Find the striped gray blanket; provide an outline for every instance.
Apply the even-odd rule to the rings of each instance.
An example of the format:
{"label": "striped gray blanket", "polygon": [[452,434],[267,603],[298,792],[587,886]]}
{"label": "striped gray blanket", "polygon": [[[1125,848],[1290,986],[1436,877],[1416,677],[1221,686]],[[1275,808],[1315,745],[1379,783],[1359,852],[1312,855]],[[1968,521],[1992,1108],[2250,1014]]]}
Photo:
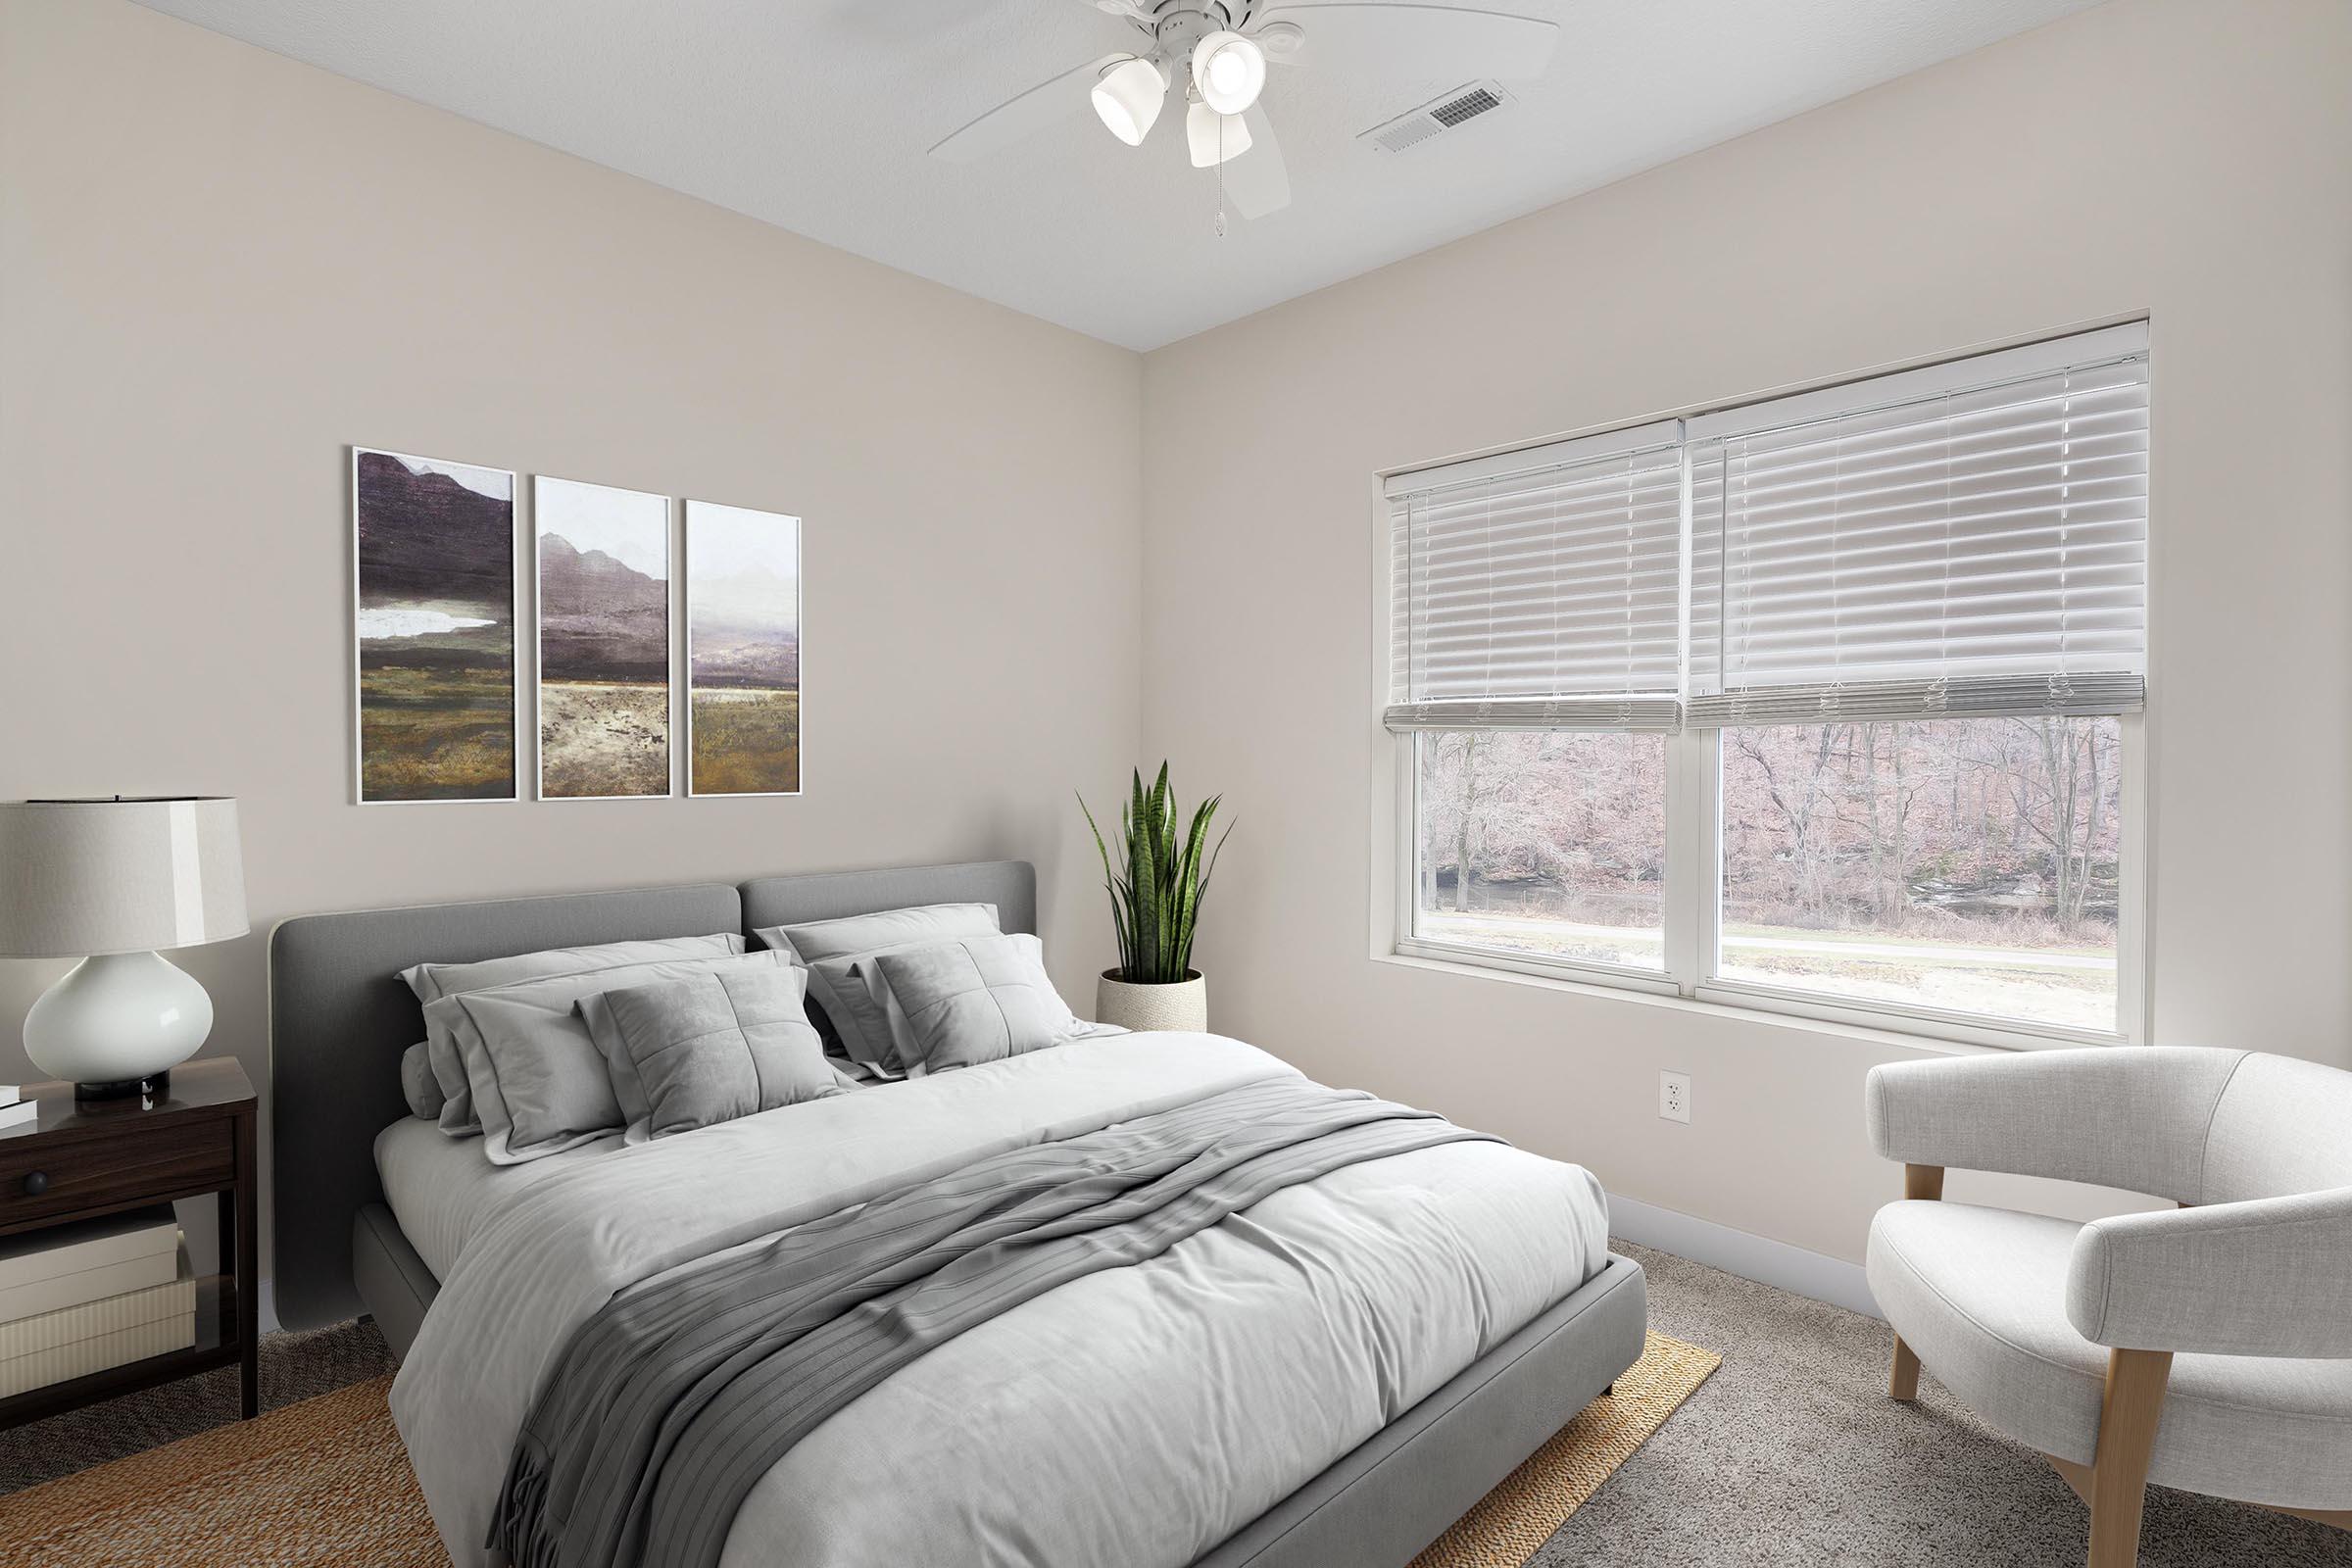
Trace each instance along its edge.
{"label": "striped gray blanket", "polygon": [[1366,1095],[1286,1078],[1249,1085],[1094,1133],[1012,1150],[757,1244],[678,1268],[619,1295],[575,1334],[551,1371],[516,1441],[487,1545],[521,1568],[715,1568],[742,1500],[785,1452],[829,1416],[934,1346],[1072,1279],[1148,1259],[1275,1192],[1354,1163],[1484,1135]]}

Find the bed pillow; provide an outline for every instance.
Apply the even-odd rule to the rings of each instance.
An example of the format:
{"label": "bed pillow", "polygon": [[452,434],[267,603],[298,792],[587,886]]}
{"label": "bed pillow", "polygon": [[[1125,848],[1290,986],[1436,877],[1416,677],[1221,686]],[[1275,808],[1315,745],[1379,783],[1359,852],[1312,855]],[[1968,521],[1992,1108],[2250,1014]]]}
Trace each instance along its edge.
{"label": "bed pillow", "polygon": [[682,979],[717,971],[775,971],[789,966],[781,954],[761,953],[659,962],[643,962],[450,995],[426,1005],[427,1021],[459,1055],[488,1156],[495,1164],[517,1164],[574,1147],[626,1126],[604,1059],[575,1006],[581,998],[611,990]]}
{"label": "bed pillow", "polygon": [[620,942],[558,949],[461,963],[421,961],[398,973],[423,1004],[451,995],[622,965],[742,955],[748,944],[739,933],[719,933],[706,936]]}
{"label": "bed pillow", "polygon": [[[896,1054],[901,1061],[918,1063],[923,1059],[904,1008],[884,978],[877,963],[869,959],[858,963],[855,973],[877,1007],[885,1013],[892,1036]],[[1126,1034],[1132,1032],[1124,1026],[1073,1018],[1070,1032],[1054,1043]],[[1024,932],[1008,935],[1035,958],[1040,969],[1044,969],[1042,940]],[[884,1081],[907,1077],[909,1073],[895,1073],[854,1062],[853,1068]]]}
{"label": "bed pillow", "polygon": [[1060,1043],[1087,1030],[1055,991],[1043,966],[1042,945],[1035,936],[1019,934],[976,937],[876,955],[868,961],[888,992],[907,1032],[908,1072],[918,1076],[998,1060]]}
{"label": "bed pillow", "polygon": [[708,936],[624,942],[552,950],[464,963],[421,962],[398,973],[426,1006],[427,1059],[443,1100],[437,1119],[442,1131],[454,1137],[475,1136],[483,1132],[461,1053],[445,1022],[437,1026],[431,1004],[450,996],[569,977],[624,971],[612,984],[627,984],[644,975],[649,965],[697,961],[743,955],[747,946],[741,935],[721,933]]}
{"label": "bed pillow", "polygon": [[954,939],[1000,934],[997,906],[987,904],[956,904],[915,906],[826,920],[761,928],[754,933],[768,948],[788,954],[809,971],[809,998],[821,1011],[820,1027],[828,1029],[849,1058],[893,1074],[907,1070],[897,1054],[886,1015],[855,971],[858,959]]}
{"label": "bed pillow", "polygon": [[616,1099],[629,1116],[628,1143],[669,1136],[762,1111],[845,1093],[825,1056],[822,1043],[805,1012],[807,970],[783,965],[767,969],[715,970],[687,978],[582,997],[578,1009],[611,1072]]}
{"label": "bed pillow", "polygon": [[413,1115],[426,1120],[437,1120],[444,1106],[445,1096],[431,1069],[428,1042],[419,1042],[406,1049],[401,1056],[400,1071],[404,1096]]}

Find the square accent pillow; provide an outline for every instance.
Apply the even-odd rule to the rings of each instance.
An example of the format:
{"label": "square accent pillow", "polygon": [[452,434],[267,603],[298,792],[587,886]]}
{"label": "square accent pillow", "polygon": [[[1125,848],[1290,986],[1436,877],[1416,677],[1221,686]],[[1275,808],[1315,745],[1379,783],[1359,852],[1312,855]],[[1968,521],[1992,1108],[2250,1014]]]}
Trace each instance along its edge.
{"label": "square accent pillow", "polygon": [[909,1072],[918,1076],[998,1060],[1059,1043],[1085,1030],[1053,986],[1042,965],[1042,944],[1033,935],[1019,934],[980,937],[881,954],[870,959],[902,1017],[913,1056]]}
{"label": "square accent pillow", "polygon": [[429,1004],[424,1010],[435,1041],[446,1040],[461,1063],[483,1139],[483,1152],[494,1164],[520,1164],[605,1136],[627,1125],[605,1062],[576,1007],[579,999],[611,990],[677,980],[715,971],[786,971],[791,967],[780,953],[633,964],[452,995]]}
{"label": "square accent pillow", "polygon": [[774,1108],[846,1093],[825,1057],[822,1043],[805,1013],[806,970],[788,967],[718,972],[583,998],[579,1009],[610,1068],[616,1098],[632,1110],[627,1142],[665,1137]]}
{"label": "square accent pillow", "polygon": [[858,962],[884,952],[897,952],[958,938],[995,935],[1001,932],[997,907],[986,903],[912,906],[814,922],[760,928],[754,934],[769,948],[789,954],[809,971],[808,994],[850,1059],[879,1069],[883,1075],[902,1074],[910,1068],[896,1050],[886,1013],[855,971]]}

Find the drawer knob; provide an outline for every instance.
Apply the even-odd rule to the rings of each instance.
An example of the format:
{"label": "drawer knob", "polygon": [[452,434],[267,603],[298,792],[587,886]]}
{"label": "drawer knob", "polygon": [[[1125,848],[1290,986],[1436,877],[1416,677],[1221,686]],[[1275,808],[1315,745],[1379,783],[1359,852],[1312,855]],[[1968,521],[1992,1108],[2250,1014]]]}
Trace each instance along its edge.
{"label": "drawer knob", "polygon": [[45,1172],[36,1170],[27,1174],[24,1179],[23,1188],[25,1196],[37,1198],[45,1194],[51,1182]]}

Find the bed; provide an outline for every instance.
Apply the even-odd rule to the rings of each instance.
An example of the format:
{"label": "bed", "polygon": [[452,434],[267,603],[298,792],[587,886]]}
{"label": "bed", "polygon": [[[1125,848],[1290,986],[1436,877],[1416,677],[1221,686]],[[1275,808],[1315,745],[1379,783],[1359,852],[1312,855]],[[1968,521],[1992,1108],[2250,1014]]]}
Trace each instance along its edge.
{"label": "bed", "polygon": [[[1597,1186],[1583,1172],[1493,1144],[1465,1141],[1348,1167],[1268,1199],[1150,1261],[1066,1284],[935,1348],[843,1407],[758,1478],[730,1523],[721,1568],[771,1560],[850,1563],[909,1557],[1273,1568],[1405,1563],[1640,1355],[1646,1316],[1640,1267],[1607,1252]],[[394,1064],[420,1032],[417,1004],[394,974],[418,959],[464,961],[593,942],[693,936],[937,903],[993,903],[1006,931],[1035,930],[1034,873],[1025,862],[985,862],[298,917],[270,939],[276,1308],[288,1328],[371,1313],[404,1362],[393,1402],[435,1515],[459,1562],[482,1561],[483,1471],[501,1467],[534,1388],[586,1313],[697,1250],[714,1254],[826,1209],[854,1210],[895,1182],[994,1150],[1127,1127],[1141,1113],[1291,1082],[1294,1071],[1248,1045],[1211,1036],[1139,1036],[1076,1043],[964,1072],[871,1088],[621,1152],[615,1139],[498,1170],[407,1113]],[[1302,1318],[1298,1279],[1330,1294]],[[1344,1262],[1312,1264],[1346,1237]]]}

